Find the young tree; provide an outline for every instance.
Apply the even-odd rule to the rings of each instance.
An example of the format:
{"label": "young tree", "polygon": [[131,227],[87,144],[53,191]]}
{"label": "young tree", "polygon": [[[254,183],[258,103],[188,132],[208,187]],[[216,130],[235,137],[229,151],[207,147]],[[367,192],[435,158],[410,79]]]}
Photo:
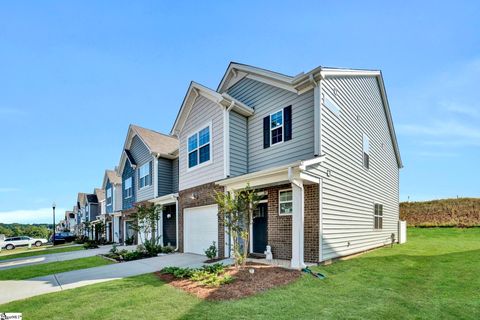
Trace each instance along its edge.
{"label": "young tree", "polygon": [[160,237],[156,236],[158,227],[158,223],[162,206],[158,205],[144,205],[137,206],[137,211],[132,215],[133,219],[132,228],[138,235],[140,242],[144,245],[146,250],[153,255],[157,253]]}
{"label": "young tree", "polygon": [[223,220],[227,230],[228,235],[233,239],[233,250],[235,266],[245,266],[246,260],[248,255],[250,239],[250,228],[253,218],[253,214],[258,205],[259,198],[256,192],[247,185],[244,189],[225,193],[221,192],[215,192],[215,200],[219,208],[219,215]]}

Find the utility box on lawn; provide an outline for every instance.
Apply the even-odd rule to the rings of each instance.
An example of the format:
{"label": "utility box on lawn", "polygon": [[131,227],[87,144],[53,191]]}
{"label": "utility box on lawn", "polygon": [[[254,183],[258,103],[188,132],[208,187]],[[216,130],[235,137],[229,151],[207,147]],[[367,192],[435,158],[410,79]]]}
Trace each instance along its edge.
{"label": "utility box on lawn", "polygon": [[398,243],[401,244],[406,243],[407,239],[407,225],[406,221],[403,221],[399,220],[398,223]]}

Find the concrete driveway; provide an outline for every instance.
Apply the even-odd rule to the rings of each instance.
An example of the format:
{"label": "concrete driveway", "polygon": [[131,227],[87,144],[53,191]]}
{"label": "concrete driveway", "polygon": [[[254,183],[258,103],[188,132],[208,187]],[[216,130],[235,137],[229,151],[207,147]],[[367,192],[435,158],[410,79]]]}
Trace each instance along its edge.
{"label": "concrete driveway", "polygon": [[[0,261],[0,271],[8,269],[21,267],[26,266],[60,261],[64,261],[82,258],[89,257],[109,252],[113,245],[100,246],[100,247],[96,249],[92,249],[75,251],[59,253],[40,255],[34,256]],[[125,249],[131,251],[136,249],[136,246],[118,246],[118,250]]]}
{"label": "concrete driveway", "polygon": [[190,267],[198,267],[204,264],[206,257],[201,255],[181,253],[176,253],[163,256],[127,262],[119,263],[98,267],[61,273],[27,280],[15,281],[0,281],[0,288],[2,288],[0,296],[0,304],[23,299],[43,294],[65,290],[108,281],[120,279],[127,277],[150,273],[157,271],[167,266]]}

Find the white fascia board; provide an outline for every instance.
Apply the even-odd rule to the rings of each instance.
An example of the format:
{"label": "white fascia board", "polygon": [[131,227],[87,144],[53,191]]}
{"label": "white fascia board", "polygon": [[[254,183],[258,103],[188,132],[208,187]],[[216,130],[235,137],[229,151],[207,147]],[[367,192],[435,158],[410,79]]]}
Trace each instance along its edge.
{"label": "white fascia board", "polygon": [[178,193],[172,193],[174,194],[170,194],[159,197],[149,200],[148,201],[155,204],[159,205],[175,203],[178,197]]}
{"label": "white fascia board", "polygon": [[236,63],[231,63],[227,69],[221,82],[218,87],[218,92],[224,92],[233,84],[229,81],[232,79],[232,74],[238,73],[242,72],[249,75],[256,75],[264,79],[270,79],[277,82],[282,83],[287,83],[287,84],[291,82],[293,78],[289,76],[283,75],[278,73],[255,67]]}
{"label": "white fascia board", "polygon": [[234,102],[233,109],[234,110],[240,114],[246,116],[250,116],[254,114],[254,109],[250,107],[238,100],[232,97],[226,93],[222,93],[221,95],[226,101],[227,105],[231,105],[231,102]]}

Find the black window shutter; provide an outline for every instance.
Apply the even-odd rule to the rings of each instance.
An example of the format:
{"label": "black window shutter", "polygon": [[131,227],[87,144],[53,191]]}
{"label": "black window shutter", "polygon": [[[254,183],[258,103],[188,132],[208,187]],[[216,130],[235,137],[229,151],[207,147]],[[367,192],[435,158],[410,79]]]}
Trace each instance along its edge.
{"label": "black window shutter", "polygon": [[284,141],[288,141],[292,139],[292,107],[291,105],[284,108]]}
{"label": "black window shutter", "polygon": [[152,185],[153,179],[153,163],[151,160],[149,163],[149,178],[150,182],[149,180],[148,185]]}
{"label": "black window shutter", "polygon": [[270,147],[270,116],[268,116],[263,119],[263,141],[264,149]]}

